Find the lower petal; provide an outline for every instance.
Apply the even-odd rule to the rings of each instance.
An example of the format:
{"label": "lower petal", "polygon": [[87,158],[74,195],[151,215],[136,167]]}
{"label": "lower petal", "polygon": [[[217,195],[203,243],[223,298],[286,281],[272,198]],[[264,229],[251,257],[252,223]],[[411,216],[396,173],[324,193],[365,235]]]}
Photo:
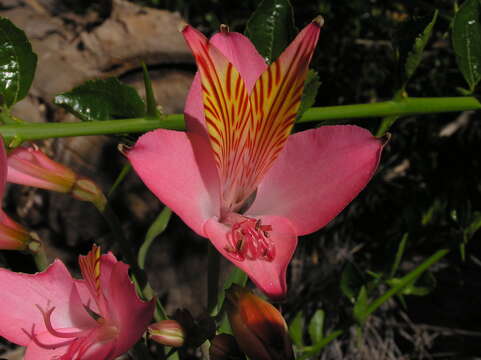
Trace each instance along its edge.
{"label": "lower petal", "polygon": [[127,156],[139,176],[147,186],[164,204],[170,208],[190,227],[203,237],[202,225],[209,218],[218,214],[220,208],[219,201],[219,189],[217,172],[210,147],[206,139],[198,135],[175,131],[163,130],[159,129],[143,135],[132,149],[128,151]]}
{"label": "lower petal", "polygon": [[246,273],[259,289],[272,299],[280,299],[284,298],[287,292],[286,277],[286,271],[297,245],[297,236],[291,223],[287,219],[276,216],[261,216],[257,218],[264,224],[273,226],[269,237],[275,248],[275,254],[271,261],[260,259],[251,260],[247,258],[241,261],[232,256],[232,253],[227,250],[229,246],[228,237],[231,231],[231,227],[221,223],[215,218],[209,219],[204,226],[205,233],[212,243],[221,254]]}
{"label": "lower petal", "polygon": [[349,204],[367,184],[373,175],[378,165],[384,142],[374,137],[368,130],[355,126],[345,126],[326,126],[294,134],[289,137],[285,147],[274,164],[258,187],[256,199],[248,211],[248,215],[269,214],[286,217],[292,222],[298,235],[308,234],[322,228]]}

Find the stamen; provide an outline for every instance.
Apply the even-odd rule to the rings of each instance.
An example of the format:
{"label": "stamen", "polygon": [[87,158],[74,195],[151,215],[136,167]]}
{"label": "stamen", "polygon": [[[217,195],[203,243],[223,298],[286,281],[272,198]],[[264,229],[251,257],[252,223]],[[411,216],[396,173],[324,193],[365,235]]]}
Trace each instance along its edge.
{"label": "stamen", "polygon": [[51,344],[47,344],[43,343],[38,339],[38,335],[36,334],[35,333],[35,323],[34,325],[33,323],[32,328],[30,333],[23,329],[22,330],[37,346],[42,348],[51,350],[56,349],[59,347],[66,346],[76,340],[73,339]]}
{"label": "stamen", "polygon": [[[230,213],[226,218],[224,223],[231,226],[231,230],[227,235],[227,245],[225,249],[234,260],[243,261],[246,259],[251,260],[257,260],[272,261],[275,256],[275,247],[268,233],[272,231],[272,225],[263,225],[260,219],[249,218],[238,214]],[[231,221],[235,219],[237,221],[233,223]]]}
{"label": "stamen", "polygon": [[51,334],[56,337],[63,338],[71,338],[83,336],[85,334],[91,330],[85,330],[74,332],[70,332],[66,333],[55,330],[51,322],[51,315],[55,309],[55,307],[53,307],[46,312],[37,304],[35,306],[39,309],[42,314],[47,331]]}

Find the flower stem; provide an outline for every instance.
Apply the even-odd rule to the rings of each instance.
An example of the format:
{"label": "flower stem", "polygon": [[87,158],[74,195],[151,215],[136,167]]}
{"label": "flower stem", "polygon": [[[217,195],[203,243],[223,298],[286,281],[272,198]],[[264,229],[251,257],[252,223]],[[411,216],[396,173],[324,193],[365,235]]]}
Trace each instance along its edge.
{"label": "flower stem", "polygon": [[34,253],[33,254],[34,260],[38,271],[40,272],[44,270],[48,267],[49,263],[48,259],[45,252],[43,245],[38,248],[38,250]]}
{"label": "flower stem", "polygon": [[126,261],[130,266],[133,275],[136,281],[139,285],[140,289],[144,288],[147,281],[146,278],[145,273],[141,270],[137,264],[135,255],[132,248],[132,245],[124,235],[121,225],[120,221],[117,216],[113,211],[108,203],[107,204],[102,211],[100,208],[99,211],[102,215],[108,224],[113,234],[121,249],[123,255]]}
{"label": "flower stem", "polygon": [[208,268],[207,291],[207,308],[209,313],[213,310],[217,303],[219,290],[220,261],[220,256],[218,252],[213,245],[208,242]]}
{"label": "flower stem", "polygon": [[[178,114],[164,115],[161,119],[143,118],[67,123],[23,123],[13,124],[7,121],[0,129],[0,133],[8,144],[26,141],[60,137],[131,133],[140,133],[159,128],[181,130],[185,129],[183,115]],[[446,112],[454,112],[481,109],[481,103],[474,97],[455,97],[421,98],[408,97],[402,99],[376,103],[348,105],[309,108],[297,122],[301,123],[340,119],[397,116],[403,116],[419,114],[430,114]]]}

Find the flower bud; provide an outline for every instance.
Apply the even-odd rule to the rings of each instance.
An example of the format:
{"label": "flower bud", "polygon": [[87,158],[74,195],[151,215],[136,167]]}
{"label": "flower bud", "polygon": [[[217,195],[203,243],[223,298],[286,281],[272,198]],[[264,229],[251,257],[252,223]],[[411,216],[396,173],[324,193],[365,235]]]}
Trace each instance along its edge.
{"label": "flower bud", "polygon": [[151,339],[161,344],[173,347],[179,347],[183,346],[185,338],[185,333],[183,328],[177,321],[173,320],[165,320],[152,324],[148,327],[148,331]]}
{"label": "flower bud", "polygon": [[32,252],[36,252],[40,246],[40,243],[38,239],[19,224],[14,221],[10,218],[0,209],[0,250],[24,250],[28,249],[32,251]]}
{"label": "flower bud", "polygon": [[226,293],[227,303],[227,312],[230,324],[235,338],[239,346],[251,360],[289,360],[294,358],[286,322],[278,310],[272,305],[254,294],[247,289],[234,284]]}
{"label": "flower bud", "polygon": [[8,164],[7,181],[18,184],[41,188],[48,190],[66,193],[70,192],[76,180],[76,174],[69,168],[51,159],[36,147],[23,147],[13,150],[8,156]]}
{"label": "flower bud", "polygon": [[107,199],[101,190],[94,182],[89,179],[85,178],[79,178],[75,183],[72,189],[72,196],[77,199],[84,201],[88,201],[94,204],[100,211],[104,211],[105,207],[107,203]]}
{"label": "flower bud", "polygon": [[70,193],[76,198],[80,200],[92,202],[98,208],[103,211],[106,204],[106,199],[103,193],[97,185],[92,181],[86,178],[80,177],[71,169],[51,159],[36,147],[22,147],[14,150],[8,155],[8,164],[7,181],[18,184],[30,186],[63,193]]}
{"label": "flower bud", "polygon": [[235,339],[232,335],[226,334],[219,334],[214,337],[211,343],[209,350],[209,354],[210,360],[245,360],[245,356],[241,351]]}

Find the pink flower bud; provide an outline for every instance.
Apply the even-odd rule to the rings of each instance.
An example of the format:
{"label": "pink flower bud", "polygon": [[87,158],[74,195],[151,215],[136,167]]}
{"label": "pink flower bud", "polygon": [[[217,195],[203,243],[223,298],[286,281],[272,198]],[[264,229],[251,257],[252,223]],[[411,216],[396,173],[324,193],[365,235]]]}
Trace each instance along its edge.
{"label": "pink flower bud", "polygon": [[173,320],[164,320],[153,324],[148,327],[149,334],[151,339],[161,344],[173,347],[179,347],[183,346],[185,338],[185,333],[183,328],[177,321]]}
{"label": "pink flower bud", "polygon": [[7,181],[10,182],[44,189],[54,191],[66,193],[70,192],[76,180],[76,174],[69,168],[51,159],[36,147],[30,147],[28,148],[23,147],[13,150],[8,156],[8,164]]}
{"label": "pink flower bud", "polygon": [[252,360],[289,360],[294,358],[286,322],[278,310],[272,305],[254,294],[247,289],[234,284],[226,293],[227,303],[227,312],[232,330],[235,338],[239,346],[247,355]]}
{"label": "pink flower bud", "polygon": [[34,252],[36,252],[40,246],[40,243],[36,236],[30,233],[19,224],[14,221],[10,218],[0,209],[0,250],[24,250],[28,249]]}
{"label": "pink flower bud", "polygon": [[22,148],[14,149],[8,156],[8,164],[7,181],[18,184],[41,188],[43,189],[65,193],[70,193],[76,198],[80,200],[92,202],[98,208],[103,211],[106,204],[106,199],[103,193],[97,185],[89,179],[77,176],[75,172],[69,168],[51,159],[36,147]]}

